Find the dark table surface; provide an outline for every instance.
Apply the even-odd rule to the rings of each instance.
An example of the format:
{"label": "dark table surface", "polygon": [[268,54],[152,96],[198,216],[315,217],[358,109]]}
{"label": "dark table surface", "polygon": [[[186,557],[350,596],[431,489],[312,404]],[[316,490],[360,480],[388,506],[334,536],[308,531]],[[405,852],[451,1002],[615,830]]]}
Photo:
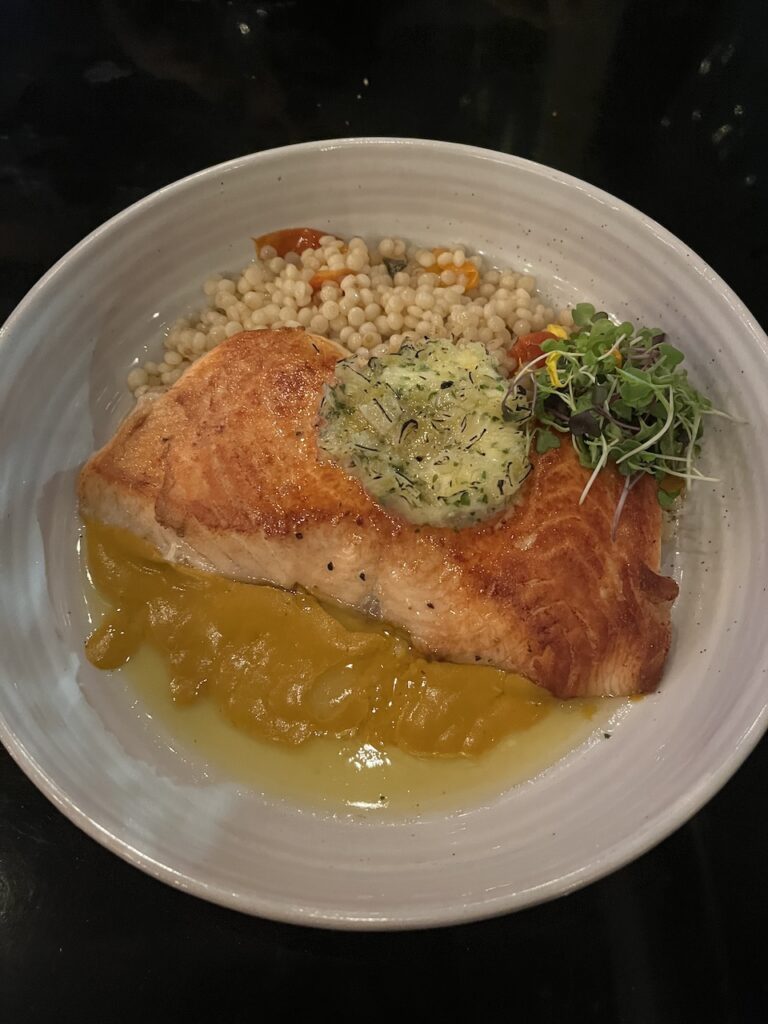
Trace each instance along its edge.
{"label": "dark table surface", "polygon": [[[160,186],[210,164],[251,151],[304,140],[354,135],[405,135],[461,141],[532,157],[598,184],[660,221],[703,256],[763,321],[768,323],[766,218],[768,61],[767,0],[397,0],[371,4],[282,0],[5,0],[0,6],[0,319],[50,264],[101,221]],[[327,1009],[346,1020],[383,1012],[409,1018],[428,1013],[444,1019],[649,1022],[768,1021],[768,978],[764,932],[768,838],[763,815],[768,749],[764,741],[732,780],[697,816],[652,852],[601,882],[551,904],[471,926],[398,934],[348,934],[317,931],[248,918],[172,890],[138,872],[82,834],[44,799],[3,751],[0,794],[0,1015],[4,1021],[240,1020]]]}

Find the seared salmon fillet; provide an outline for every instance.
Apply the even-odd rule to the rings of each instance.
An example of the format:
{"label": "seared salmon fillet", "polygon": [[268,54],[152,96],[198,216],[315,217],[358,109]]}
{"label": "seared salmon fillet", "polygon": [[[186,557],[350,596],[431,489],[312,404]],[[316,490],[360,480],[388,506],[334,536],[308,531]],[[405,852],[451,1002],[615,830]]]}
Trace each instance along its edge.
{"label": "seared salmon fillet", "polygon": [[184,562],[240,580],[268,582],[288,589],[298,586],[405,627],[417,645],[432,656],[457,662],[488,663],[526,676],[558,696],[622,695],[653,690],[659,680],[670,642],[669,613],[678,585],[659,574],[661,514],[651,478],[642,479],[629,493],[614,542],[610,528],[623,481],[612,469],[600,473],[583,506],[578,503],[587,475],[569,442],[537,458],[515,504],[493,519],[459,530],[414,525],[377,504],[352,475],[320,457],[315,434],[323,388],[333,377],[339,347],[298,329],[243,332],[224,342],[193,365],[165,395],[141,399],[110,442],[86,463],[79,482],[82,515],[129,530],[154,544],[167,560]]}

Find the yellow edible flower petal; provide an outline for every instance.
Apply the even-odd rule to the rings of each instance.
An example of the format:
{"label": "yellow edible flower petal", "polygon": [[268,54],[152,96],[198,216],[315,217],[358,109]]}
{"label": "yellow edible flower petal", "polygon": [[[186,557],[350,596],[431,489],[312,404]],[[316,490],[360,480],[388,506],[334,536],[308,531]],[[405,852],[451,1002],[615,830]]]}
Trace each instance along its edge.
{"label": "yellow edible flower petal", "polygon": [[567,339],[569,336],[568,332],[562,325],[549,323],[545,329],[559,339]]}
{"label": "yellow edible flower petal", "polygon": [[560,388],[562,384],[558,376],[557,369],[557,363],[559,356],[559,352],[550,352],[546,358],[545,363],[549,376],[551,384],[555,387]]}

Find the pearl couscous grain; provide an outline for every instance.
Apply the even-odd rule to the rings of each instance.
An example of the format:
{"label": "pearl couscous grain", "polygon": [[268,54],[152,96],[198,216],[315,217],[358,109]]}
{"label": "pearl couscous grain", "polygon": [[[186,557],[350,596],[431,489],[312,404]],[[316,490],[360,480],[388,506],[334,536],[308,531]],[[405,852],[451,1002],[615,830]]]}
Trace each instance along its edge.
{"label": "pearl couscous grain", "polygon": [[486,266],[481,256],[468,256],[463,248],[435,251],[406,244],[401,238],[384,238],[371,248],[361,237],[344,240],[328,235],[321,237],[318,248],[279,256],[272,246],[264,245],[250,264],[233,276],[213,275],[202,285],[209,304],[193,315],[175,321],[164,340],[164,359],[131,369],[126,384],[135,397],[165,391],[201,356],[240,331],[301,326],[341,343],[363,365],[369,358],[398,352],[402,344],[422,335],[483,343],[503,374],[515,369],[516,361],[510,350],[517,337],[541,329],[554,320],[567,328],[573,324],[569,309],[556,312],[541,301],[534,276]]}

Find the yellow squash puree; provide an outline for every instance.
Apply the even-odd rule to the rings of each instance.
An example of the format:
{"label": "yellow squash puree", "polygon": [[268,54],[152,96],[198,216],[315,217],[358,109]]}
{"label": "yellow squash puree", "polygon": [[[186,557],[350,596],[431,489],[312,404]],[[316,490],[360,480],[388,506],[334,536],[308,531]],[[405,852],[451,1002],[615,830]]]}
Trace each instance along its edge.
{"label": "yellow squash puree", "polygon": [[[488,667],[432,662],[420,657],[401,631],[346,610],[328,609],[312,596],[234,581],[165,562],[150,546],[124,531],[92,522],[86,526],[85,549],[89,578],[109,607],[102,621],[86,643],[87,658],[100,669],[116,669],[130,660],[154,678],[153,685],[169,687],[173,706],[190,712],[213,704],[234,729],[216,741],[219,748],[232,748],[241,742],[234,730],[249,735],[243,741],[264,740],[295,757],[316,746],[313,773],[335,778],[340,790],[346,786],[336,767],[329,773],[329,743],[353,773],[367,767],[410,762],[416,777],[428,775],[425,760],[476,765],[489,759],[471,756],[516,742],[525,750],[526,735],[539,735],[552,748],[535,758],[528,740],[529,773],[544,767],[595,728],[596,701],[560,702],[522,677]],[[520,772],[511,771],[508,784],[519,781]],[[441,785],[431,778],[426,790],[435,791]]]}

